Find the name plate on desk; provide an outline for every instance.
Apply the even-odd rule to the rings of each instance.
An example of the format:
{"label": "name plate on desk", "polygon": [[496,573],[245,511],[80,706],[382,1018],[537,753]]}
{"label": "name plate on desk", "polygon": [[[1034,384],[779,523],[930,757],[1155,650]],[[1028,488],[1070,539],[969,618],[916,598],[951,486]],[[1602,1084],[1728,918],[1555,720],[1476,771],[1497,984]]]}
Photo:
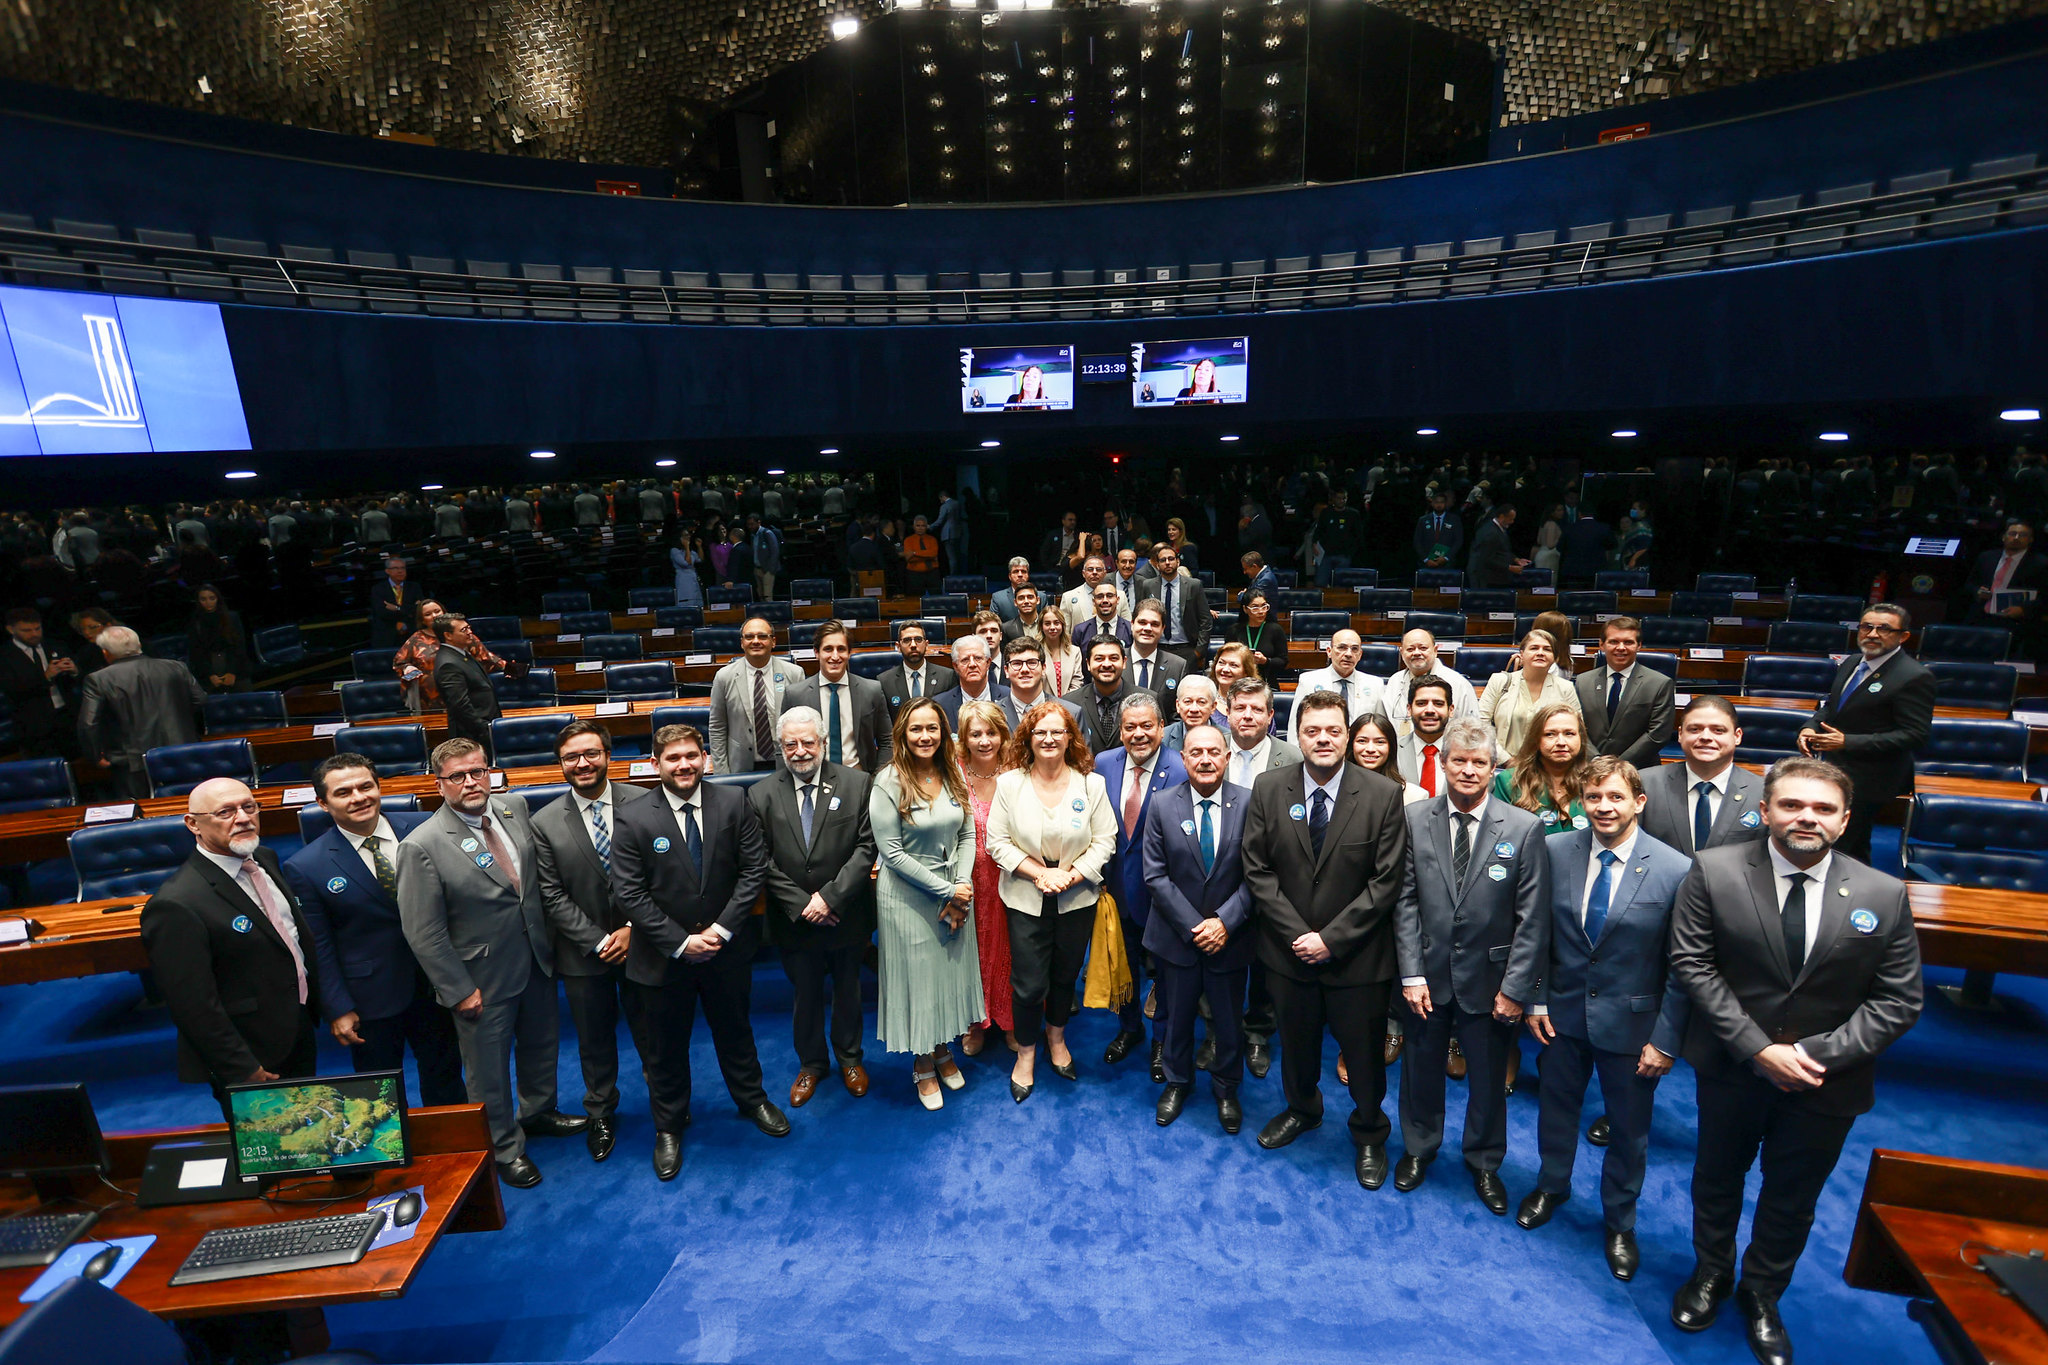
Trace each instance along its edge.
{"label": "name plate on desk", "polygon": [[714,663],[715,655],[711,653],[686,653],[684,659],[685,665],[708,665]]}
{"label": "name plate on desk", "polygon": [[1554,586],[1539,586],[1529,590],[1536,595],[1546,595],[1553,596],[1557,594],[1557,588]]}
{"label": "name plate on desk", "polygon": [[631,706],[630,702],[607,702],[597,704],[592,713],[596,716],[616,716],[630,714]]}
{"label": "name plate on desk", "polygon": [[812,599],[792,599],[791,604],[792,608],[805,608],[813,605]]}
{"label": "name plate on desk", "polygon": [[628,776],[634,778],[653,777],[658,776],[654,762],[642,760],[631,762]]}
{"label": "name plate on desk", "polygon": [[1332,640],[1329,638],[1322,638],[1315,643],[1318,650],[1326,651],[1332,646]]}
{"label": "name plate on desk", "polygon": [[1674,693],[1674,705],[1681,708],[1689,705],[1692,699],[1692,694],[1686,693]]}
{"label": "name plate on desk", "polygon": [[313,732],[314,738],[327,738],[339,733],[342,729],[347,728],[347,722],[324,722],[313,725]]}
{"label": "name plate on desk", "polygon": [[867,588],[862,591],[862,597],[881,599],[884,595],[884,590],[880,588]]}
{"label": "name plate on desk", "polygon": [[673,637],[676,633],[676,629],[672,627],[656,627],[649,633],[654,637]]}
{"label": "name plate on desk", "polygon": [[1487,620],[1492,621],[1515,621],[1517,613],[1510,611],[1492,611],[1487,613]]}
{"label": "name plate on desk", "polygon": [[135,817],[138,807],[132,803],[91,806],[85,812],[84,823],[88,825],[126,821]]}
{"label": "name plate on desk", "polygon": [[0,920],[0,946],[15,946],[30,942],[32,923],[29,919],[20,917]]}
{"label": "name plate on desk", "polygon": [[348,685],[357,680],[353,679],[346,679],[333,682],[330,689],[338,694]]}
{"label": "name plate on desk", "polygon": [[555,636],[557,643],[579,642],[584,636],[580,633],[562,633]]}
{"label": "name plate on desk", "polygon": [[1690,647],[1687,651],[1687,658],[1696,661],[1719,661],[1725,659],[1724,649],[1717,647]]}
{"label": "name plate on desk", "polygon": [[627,612],[628,616],[649,615],[653,614],[653,608],[643,606],[641,607],[630,607]]}
{"label": "name plate on desk", "polygon": [[1760,594],[1755,591],[1738,591],[1731,594],[1734,601],[1755,601],[1760,600]]}
{"label": "name plate on desk", "polygon": [[541,621],[560,621],[562,613],[542,613],[539,618]]}
{"label": "name plate on desk", "polygon": [[1394,610],[1390,610],[1384,613],[1387,619],[1392,620],[1405,620],[1409,614],[1407,610],[1399,609]]}
{"label": "name plate on desk", "polygon": [[1590,656],[1593,652],[1591,644],[1575,643],[1571,645],[1571,652],[1574,656],[1583,657]]}
{"label": "name plate on desk", "polygon": [[1437,649],[1439,653],[1454,654],[1461,648],[1462,642],[1446,640],[1438,642]]}
{"label": "name plate on desk", "polygon": [[2048,727],[2048,712],[2040,711],[2016,710],[2011,713],[2014,720],[2032,726]]}
{"label": "name plate on desk", "polygon": [[1744,624],[1745,618],[1739,616],[1716,616],[1712,618],[1712,623],[1716,625],[1725,625],[1738,626]]}
{"label": "name plate on desk", "polygon": [[817,659],[816,649],[812,648],[791,649],[790,658],[794,661],[808,661]]}
{"label": "name plate on desk", "polygon": [[1630,597],[1643,598],[1654,598],[1657,594],[1657,590],[1653,588],[1632,588],[1629,592]]}
{"label": "name plate on desk", "polygon": [[489,785],[491,790],[495,791],[502,790],[506,787],[507,775],[503,770],[495,770],[491,772]]}
{"label": "name plate on desk", "polygon": [[605,666],[603,660],[585,660],[576,662],[574,671],[578,673],[601,672]]}
{"label": "name plate on desk", "polygon": [[313,786],[286,787],[281,796],[281,803],[287,807],[302,806],[316,802],[318,794]]}
{"label": "name plate on desk", "polygon": [[1463,590],[1461,586],[1454,586],[1446,585],[1435,590],[1443,595],[1454,596],[1460,596]]}
{"label": "name plate on desk", "polygon": [[2037,671],[2034,661],[2020,660],[2007,661],[2009,666],[2015,669],[2019,674],[2032,676]]}

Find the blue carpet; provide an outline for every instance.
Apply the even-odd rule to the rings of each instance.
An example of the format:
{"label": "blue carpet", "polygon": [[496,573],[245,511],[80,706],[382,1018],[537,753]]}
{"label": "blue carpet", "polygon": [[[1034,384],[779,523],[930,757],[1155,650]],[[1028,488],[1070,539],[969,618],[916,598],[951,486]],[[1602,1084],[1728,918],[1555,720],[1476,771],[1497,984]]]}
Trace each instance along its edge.
{"label": "blue carpet", "polygon": [[[1099,1061],[1113,1021],[1091,1011],[1072,1030],[1083,1079],[1071,1085],[1042,1070],[1039,1091],[1022,1107],[1008,1099],[1004,1048],[967,1063],[968,1086],[935,1115],[915,1103],[906,1060],[869,1053],[875,1089],[857,1102],[831,1081],[778,1143],[731,1113],[701,1028],[695,1059],[701,1085],[682,1178],[662,1186],[651,1175],[644,1087],[629,1060],[620,1148],[605,1166],[590,1164],[579,1138],[535,1143],[543,1185],[504,1193],[511,1219],[503,1233],[445,1238],[405,1299],[330,1310],[336,1346],[371,1350],[388,1362],[983,1358],[1158,1361],[1226,1351],[1262,1357],[1432,1362],[1498,1359],[1736,1364],[1750,1359],[1733,1315],[1697,1338],[1669,1328],[1668,1298],[1690,1268],[1688,1186],[1694,1118],[1691,1077],[1683,1067],[1662,1087],[1639,1231],[1645,1266],[1630,1287],[1611,1280],[1600,1255],[1596,1152],[1584,1147],[1572,1202],[1534,1235],[1483,1212],[1452,1150],[1414,1195],[1359,1189],[1339,1117],[1280,1153],[1262,1152],[1252,1134],[1280,1105],[1277,1074],[1246,1084],[1247,1131],[1224,1137],[1203,1092],[1171,1130],[1152,1124],[1153,1088],[1136,1059],[1111,1074]],[[1965,1016],[1934,995],[1922,1023],[1885,1058],[1877,1110],[1858,1123],[1784,1310],[1802,1361],[1926,1365],[1935,1358],[1899,1299],[1849,1290],[1839,1279],[1868,1155],[1875,1145],[2037,1165],[2048,1104],[2048,983],[2002,977],[2003,1016]],[[109,1130],[205,1122],[217,1112],[203,1089],[174,1082],[171,1028],[161,1011],[137,1011],[132,977],[0,989],[0,1027],[12,1044],[0,1083],[85,1078]],[[794,1074],[780,971],[758,971],[756,1024],[774,1093]],[[1536,1100],[1528,1083],[1514,1101],[1506,1181],[1515,1200],[1533,1184]],[[581,1094],[572,1044],[560,1066],[565,1109]],[[345,1069],[343,1053],[327,1049],[322,1070]],[[1452,1086],[1454,1134],[1463,1087]]]}

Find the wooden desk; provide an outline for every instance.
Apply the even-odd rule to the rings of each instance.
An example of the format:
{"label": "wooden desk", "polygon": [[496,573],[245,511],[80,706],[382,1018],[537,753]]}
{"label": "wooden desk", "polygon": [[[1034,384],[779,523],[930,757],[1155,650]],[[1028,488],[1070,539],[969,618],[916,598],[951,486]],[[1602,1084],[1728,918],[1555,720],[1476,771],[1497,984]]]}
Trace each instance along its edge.
{"label": "wooden desk", "polygon": [[2048,1365],[2048,1329],[1971,1263],[1988,1247],[2018,1253],[2048,1249],[2048,1171],[1878,1149],[1872,1155],[1843,1278],[1853,1287],[1934,1300],[1940,1311],[1921,1318],[1940,1354],[1943,1338],[1999,1365]]}
{"label": "wooden desk", "polygon": [[[122,1296],[157,1315],[176,1318],[277,1311],[318,1314],[327,1305],[403,1296],[442,1234],[502,1230],[505,1216],[488,1127],[481,1104],[412,1110],[409,1122],[413,1161],[409,1167],[376,1173],[368,1189],[322,1210],[314,1205],[277,1205],[257,1200],[139,1209],[95,1182],[80,1180],[74,1186],[80,1198],[106,1209],[91,1234],[108,1238],[154,1234],[157,1240],[115,1288]],[[206,1231],[361,1211],[368,1199],[414,1186],[424,1185],[427,1208],[412,1239],[377,1250],[351,1265],[173,1287],[168,1281]],[[227,1132],[221,1124],[181,1130],[106,1135],[111,1180],[128,1190],[136,1189],[150,1148],[163,1140],[220,1139]],[[0,1270],[0,1326],[12,1322],[27,1309],[18,1296],[44,1272],[42,1267]],[[37,1202],[24,1183],[10,1182],[0,1197],[0,1216],[23,1212]],[[294,1330],[294,1345],[301,1351],[325,1347],[304,1330]],[[319,1192],[315,1186],[293,1191],[294,1197]]]}
{"label": "wooden desk", "polygon": [[1932,965],[2048,977],[2048,896],[1989,888],[1908,882],[1908,893],[1924,962]]}

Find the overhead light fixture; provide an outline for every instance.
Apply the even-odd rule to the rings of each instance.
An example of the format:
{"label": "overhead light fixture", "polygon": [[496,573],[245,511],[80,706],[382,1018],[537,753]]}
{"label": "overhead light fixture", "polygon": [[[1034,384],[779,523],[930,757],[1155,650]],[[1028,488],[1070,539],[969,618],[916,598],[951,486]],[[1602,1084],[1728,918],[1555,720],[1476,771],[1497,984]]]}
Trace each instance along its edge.
{"label": "overhead light fixture", "polygon": [[854,35],[859,30],[860,24],[856,18],[836,18],[831,25],[831,32],[834,38],[843,39]]}
{"label": "overhead light fixture", "polygon": [[439,491],[443,489],[445,485],[438,483],[428,483],[420,486],[422,491]]}
{"label": "overhead light fixture", "polygon": [[771,477],[781,476],[785,474],[786,470],[779,468],[766,469],[766,474]]}
{"label": "overhead light fixture", "polygon": [[822,456],[834,456],[840,453],[839,448],[829,446],[820,449],[818,453]]}
{"label": "overhead light fixture", "polygon": [[1001,443],[999,440],[985,440],[980,443],[981,448],[986,449],[990,449],[999,447]]}
{"label": "overhead light fixture", "polygon": [[250,470],[234,470],[226,472],[225,477],[232,480],[251,479],[257,477],[256,471]]}
{"label": "overhead light fixture", "polygon": [[674,458],[666,458],[655,461],[656,468],[667,468],[676,466],[677,462]]}
{"label": "overhead light fixture", "polygon": [[1618,429],[1611,432],[1611,437],[1620,439],[1635,438],[1639,433],[1633,429]]}
{"label": "overhead light fixture", "polygon": [[1240,436],[1236,434],[1224,434],[1219,437],[1219,441],[1228,443],[1240,440]]}
{"label": "overhead light fixture", "polygon": [[1438,434],[1438,429],[1431,427],[1417,428],[1415,434],[1419,436],[1433,436]]}
{"label": "overhead light fixture", "polygon": [[2039,421],[2041,414],[2038,408],[2013,408],[2004,410],[1999,414],[2001,419],[2010,422],[2028,422]]}
{"label": "overhead light fixture", "polygon": [[1850,439],[1848,433],[1837,431],[1820,432],[1818,439],[1825,442],[1845,442]]}
{"label": "overhead light fixture", "polygon": [[543,460],[556,458],[556,452],[552,450],[542,449],[530,450],[530,458]]}

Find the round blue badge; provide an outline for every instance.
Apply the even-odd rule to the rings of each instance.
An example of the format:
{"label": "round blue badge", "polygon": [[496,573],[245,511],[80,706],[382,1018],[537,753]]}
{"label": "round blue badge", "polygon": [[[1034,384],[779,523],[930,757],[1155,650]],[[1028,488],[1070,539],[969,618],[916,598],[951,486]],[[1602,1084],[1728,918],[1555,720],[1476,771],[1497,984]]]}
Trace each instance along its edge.
{"label": "round blue badge", "polygon": [[1196,827],[1194,820],[1184,820],[1179,824],[1185,834],[1194,835]]}
{"label": "round blue badge", "polygon": [[231,923],[231,928],[238,933],[249,933],[253,927],[253,921],[246,915],[237,915]]}
{"label": "round blue badge", "polygon": [[1071,804],[1071,808],[1076,812],[1084,812],[1086,808],[1085,801],[1081,798],[1075,798]]}
{"label": "round blue badge", "polygon": [[1744,811],[1739,820],[1741,826],[1748,829],[1754,829],[1760,826],[1761,822],[1760,812],[1754,810]]}
{"label": "round blue badge", "polygon": [[1871,934],[1878,926],[1878,917],[1868,909],[1858,908],[1851,913],[1850,920],[1851,924],[1860,932],[1864,934]]}
{"label": "round blue badge", "polygon": [[1305,819],[1306,813],[1305,806],[1300,803],[1295,803],[1290,807],[1289,814],[1291,819],[1298,821]]}
{"label": "round blue badge", "polygon": [[1505,858],[1512,858],[1515,853],[1515,845],[1510,841],[1502,841],[1496,844],[1494,851],[1496,857]]}
{"label": "round blue badge", "polygon": [[327,889],[330,893],[339,894],[347,889],[348,883],[347,878],[338,876],[331,879],[327,884]]}
{"label": "round blue badge", "polygon": [[488,869],[494,865],[494,857],[488,853],[477,854],[474,860],[476,865],[481,869]]}
{"label": "round blue badge", "polygon": [[668,851],[671,845],[671,841],[665,837],[657,837],[653,842],[654,851],[658,853],[664,853]]}

